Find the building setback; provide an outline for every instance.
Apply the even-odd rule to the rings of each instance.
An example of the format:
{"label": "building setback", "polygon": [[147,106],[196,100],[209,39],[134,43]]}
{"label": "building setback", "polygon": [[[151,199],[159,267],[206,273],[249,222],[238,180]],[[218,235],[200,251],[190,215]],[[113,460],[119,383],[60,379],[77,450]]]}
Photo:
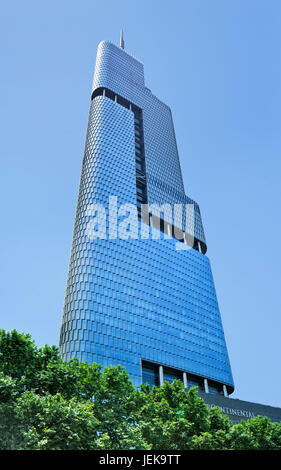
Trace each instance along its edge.
{"label": "building setback", "polygon": [[[234,391],[234,384],[211,269],[199,206],[185,194],[172,117],[170,108],[156,97],[145,85],[143,64],[124,50],[123,35],[119,47],[107,41],[102,41],[98,46],[85,146],[73,235],[60,338],[60,352],[65,361],[76,356],[80,361],[96,362],[104,366],[121,364],[129,374],[135,386],[147,382],[151,385],[160,385],[164,382],[181,378],[186,388],[196,385],[203,393],[226,397]],[[118,209],[125,204],[136,207],[135,237],[124,225],[127,213]],[[151,208],[153,204],[184,208],[182,214],[173,212],[172,218],[164,211],[151,221]],[[142,227],[150,225],[148,237],[141,237]]]}

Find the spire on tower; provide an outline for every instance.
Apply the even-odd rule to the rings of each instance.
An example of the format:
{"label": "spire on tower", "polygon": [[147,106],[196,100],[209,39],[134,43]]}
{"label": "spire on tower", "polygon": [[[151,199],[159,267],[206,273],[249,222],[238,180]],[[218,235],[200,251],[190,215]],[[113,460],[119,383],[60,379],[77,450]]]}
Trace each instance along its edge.
{"label": "spire on tower", "polygon": [[123,50],[124,48],[124,41],[123,34],[123,30],[121,30],[120,39],[120,46]]}

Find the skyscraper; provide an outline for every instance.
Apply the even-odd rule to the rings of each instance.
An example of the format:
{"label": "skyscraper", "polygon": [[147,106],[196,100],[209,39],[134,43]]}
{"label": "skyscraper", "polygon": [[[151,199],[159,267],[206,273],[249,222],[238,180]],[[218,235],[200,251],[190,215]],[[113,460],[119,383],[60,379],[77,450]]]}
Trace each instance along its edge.
{"label": "skyscraper", "polygon": [[[234,386],[209,259],[206,254],[207,246],[198,204],[185,194],[171,112],[170,108],[156,97],[145,85],[143,64],[125,50],[122,34],[119,47],[107,41],[102,41],[98,46],[87,132],[73,236],[60,339],[60,351],[64,359],[75,357],[82,361],[97,362],[103,366],[122,364],[136,386],[145,382],[156,385],[179,378],[183,381],[186,388],[195,384],[205,392],[228,395],[233,392]],[[129,217],[128,213],[136,207],[136,218]],[[153,206],[162,208],[155,217]]]}

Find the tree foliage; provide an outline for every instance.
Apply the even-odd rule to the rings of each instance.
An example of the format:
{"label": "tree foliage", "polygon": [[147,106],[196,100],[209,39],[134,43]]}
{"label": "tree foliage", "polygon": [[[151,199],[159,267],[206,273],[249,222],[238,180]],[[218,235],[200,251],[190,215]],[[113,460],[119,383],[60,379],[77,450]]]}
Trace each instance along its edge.
{"label": "tree foliage", "polygon": [[261,416],[233,425],[228,417],[217,407],[208,410],[203,400],[199,397],[195,388],[185,391],[181,382],[164,383],[161,387],[150,387],[143,384],[137,391],[123,368],[110,366],[103,369],[97,364],[80,363],[75,359],[65,362],[60,357],[56,346],[37,348],[29,335],[19,333],[15,330],[8,332],[0,329],[0,450],[89,450],[98,449],[111,450],[120,449],[223,450],[232,450],[251,449],[264,450],[281,449],[281,424],[272,422],[267,418]]}

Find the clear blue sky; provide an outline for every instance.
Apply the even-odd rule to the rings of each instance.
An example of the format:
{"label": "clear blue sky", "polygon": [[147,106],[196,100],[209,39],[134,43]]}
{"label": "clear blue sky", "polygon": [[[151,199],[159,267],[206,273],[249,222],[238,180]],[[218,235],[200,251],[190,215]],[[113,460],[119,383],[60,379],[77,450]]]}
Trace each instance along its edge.
{"label": "clear blue sky", "polygon": [[1,267],[0,291],[1,318],[0,327],[31,333],[37,345],[58,343],[59,332],[77,195],[86,130],[93,70],[98,42],[105,39],[118,43],[120,29],[124,28],[126,49],[145,63],[146,85],[172,109],[186,192],[200,204],[217,292],[236,388],[235,397],[281,407],[280,332],[281,328],[280,275],[281,260],[280,249],[281,99],[281,2],[277,0],[176,0],[172,1],[92,0],[24,0],[0,0],[1,94],[1,229],[0,233]]}

